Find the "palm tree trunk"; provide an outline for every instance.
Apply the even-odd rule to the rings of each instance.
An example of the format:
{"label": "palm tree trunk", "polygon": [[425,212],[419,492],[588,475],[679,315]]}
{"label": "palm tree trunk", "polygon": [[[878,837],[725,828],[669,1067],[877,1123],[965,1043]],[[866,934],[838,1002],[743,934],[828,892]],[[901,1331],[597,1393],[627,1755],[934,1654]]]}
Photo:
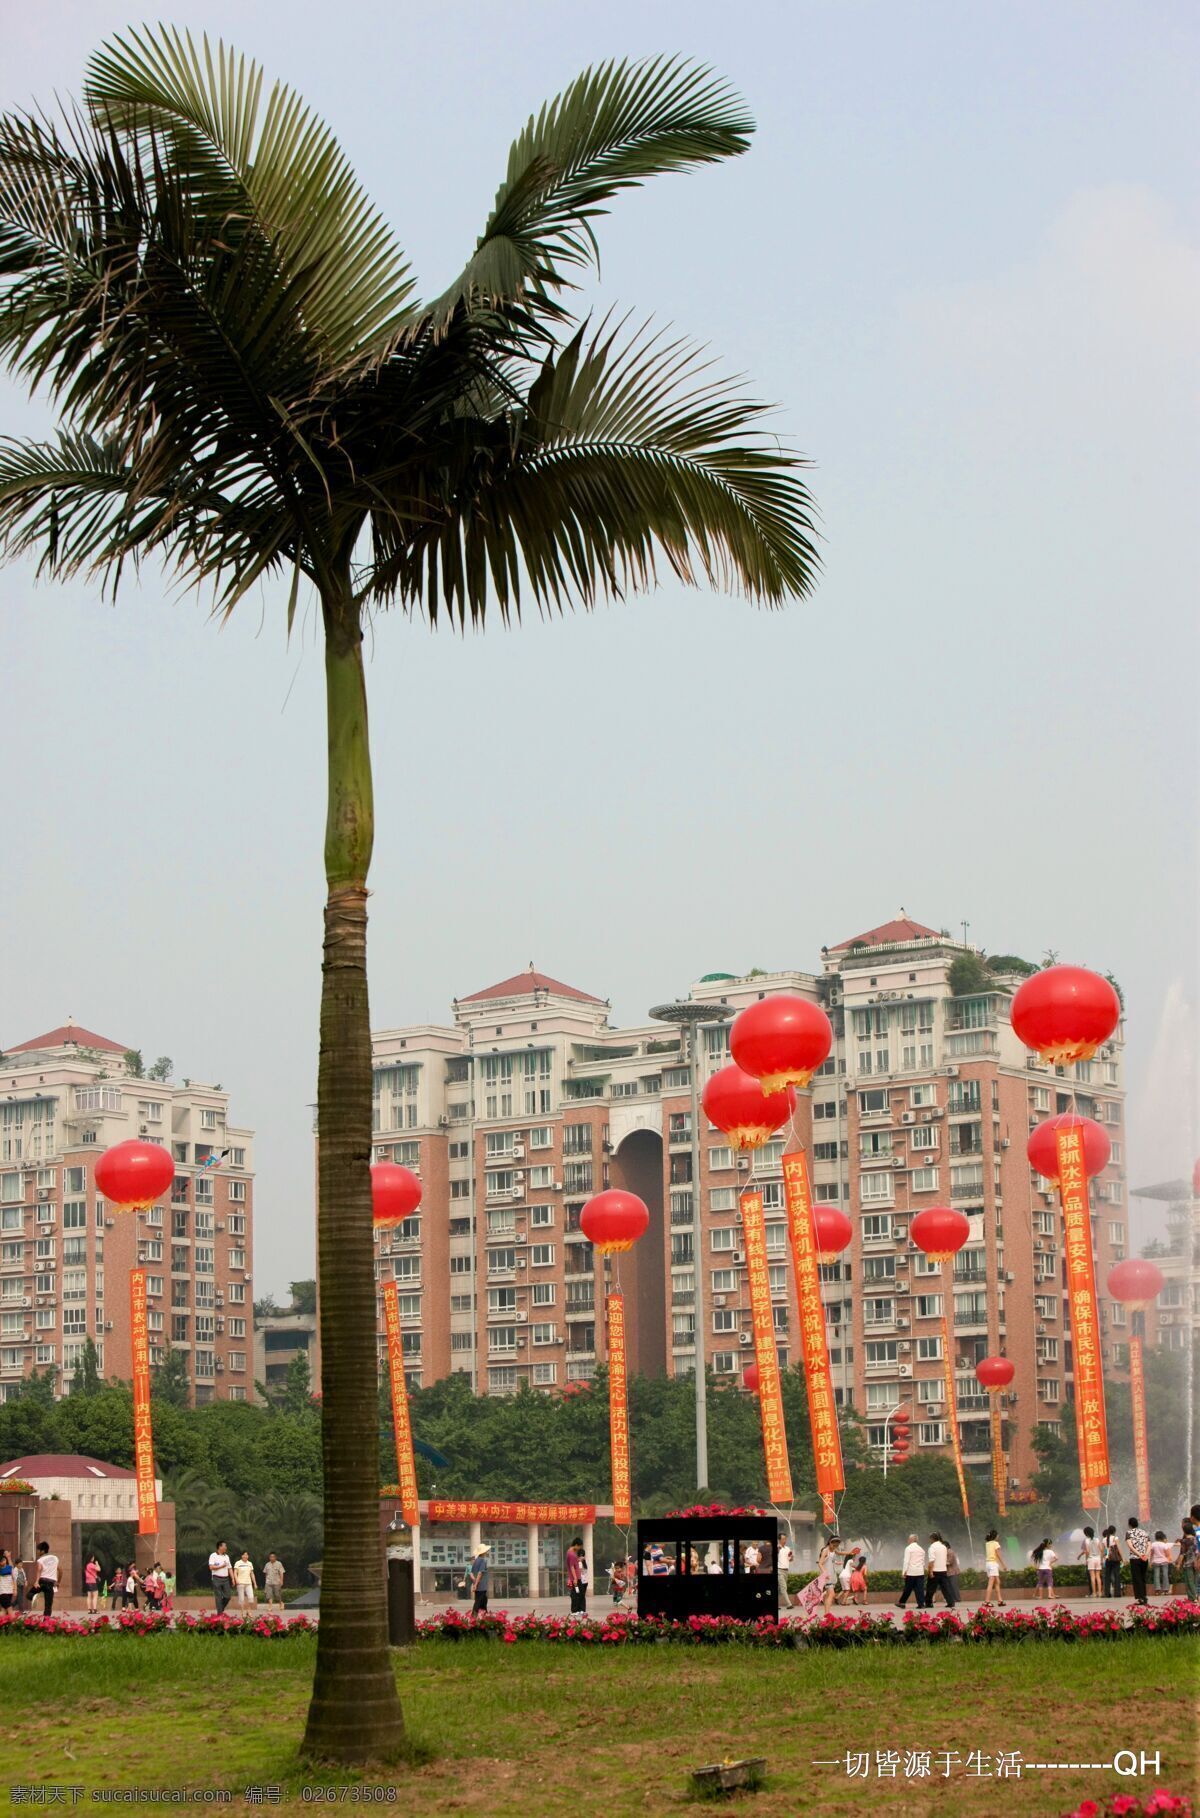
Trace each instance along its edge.
{"label": "palm tree trunk", "polygon": [[366,961],[366,883],[373,841],[373,807],[361,625],[350,595],[348,565],[340,595],[323,602],[328,730],[328,811],[325,848],[327,878],[318,1089],[318,1248],[323,1391],[324,1545],[316,1674],[302,1751],[307,1759],[351,1764],[395,1759],[403,1748],[403,1720],[387,1643],[385,1568],[379,1514],[376,1294],[371,1210],[372,1072]]}

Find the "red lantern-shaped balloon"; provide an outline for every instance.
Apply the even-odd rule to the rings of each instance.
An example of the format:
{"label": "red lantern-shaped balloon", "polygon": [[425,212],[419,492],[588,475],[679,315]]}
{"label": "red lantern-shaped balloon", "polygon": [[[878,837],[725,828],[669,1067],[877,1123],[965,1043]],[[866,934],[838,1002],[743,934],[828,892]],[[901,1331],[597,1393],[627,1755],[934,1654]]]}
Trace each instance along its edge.
{"label": "red lantern-shaped balloon", "polygon": [[758,1392],[760,1377],[757,1363],[751,1362],[743,1371],[742,1377],[743,1385],[747,1391],[754,1393]]}
{"label": "red lantern-shaped balloon", "polygon": [[145,1210],[169,1190],[174,1178],[174,1163],[170,1153],[162,1145],[130,1139],[120,1143],[105,1151],[98,1159],[95,1170],[96,1187],[115,1210]]}
{"label": "red lantern-shaped balloon", "polygon": [[1041,1122],[1030,1135],[1027,1144],[1027,1155],[1032,1168],[1056,1186],[1059,1178],[1057,1135],[1058,1130],[1078,1129],[1082,1133],[1085,1173],[1089,1178],[1098,1174],[1107,1166],[1111,1153],[1110,1140],[1104,1128],[1095,1120],[1070,1113],[1065,1113]]}
{"label": "red lantern-shaped balloon", "polygon": [[981,1385],[989,1392],[999,1391],[1011,1383],[1015,1374],[1015,1366],[1011,1360],[1001,1356],[994,1356],[981,1359],[976,1366],[976,1376]]}
{"label": "red lantern-shaped balloon", "polygon": [[759,1148],[788,1121],[795,1109],[795,1090],[790,1086],[781,1091],[765,1093],[760,1081],[731,1063],[712,1075],[703,1088],[702,1106],[711,1124],[723,1132],[733,1149],[743,1151]]}
{"label": "red lantern-shaped balloon", "polygon": [[1118,994],[1108,980],[1089,970],[1071,966],[1053,966],[1031,975],[1019,988],[1011,1001],[1011,1024],[1019,1039],[1049,1062],[1060,1065],[1091,1058],[1116,1029],[1122,1013]]}
{"label": "red lantern-shaped balloon", "polygon": [[961,1212],[948,1207],[932,1207],[921,1211],[910,1223],[910,1237],[913,1244],[927,1254],[931,1261],[941,1263],[951,1259],[962,1248],[970,1233],[969,1219]]}
{"label": "red lantern-shaped balloon", "polygon": [[817,1249],[822,1256],[836,1256],[849,1244],[852,1234],[851,1220],[838,1208],[826,1205],[819,1205],[814,1208],[814,1224]]}
{"label": "red lantern-shaped balloon", "polygon": [[1165,1284],[1165,1275],[1152,1261],[1142,1258],[1129,1258],[1113,1266],[1107,1278],[1108,1293],[1111,1297],[1128,1305],[1134,1310],[1145,1309],[1158,1296]]}
{"label": "red lantern-shaped balloon", "polygon": [[825,1012],[804,998],[787,993],[761,999],[740,1012],[730,1027],[730,1049],[734,1062],[747,1073],[758,1079],[765,1093],[776,1092],[787,1086],[805,1087],[830,1054],[833,1030]]}
{"label": "red lantern-shaped balloon", "polygon": [[593,1197],[583,1207],[580,1216],[580,1229],[601,1255],[613,1255],[629,1251],[648,1228],[649,1212],[645,1202],[635,1195],[621,1189],[609,1189]]}
{"label": "red lantern-shaped balloon", "polygon": [[415,1174],[401,1165],[385,1162],[374,1164],[371,1169],[373,1220],[374,1228],[383,1229],[398,1225],[415,1212],[421,1203],[422,1195],[421,1183]]}

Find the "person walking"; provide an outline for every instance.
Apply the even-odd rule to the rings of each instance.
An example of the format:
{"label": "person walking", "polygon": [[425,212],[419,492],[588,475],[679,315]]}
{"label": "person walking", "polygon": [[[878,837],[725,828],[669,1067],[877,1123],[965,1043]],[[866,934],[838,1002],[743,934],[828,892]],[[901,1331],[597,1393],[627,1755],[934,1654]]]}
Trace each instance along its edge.
{"label": "person walking", "polygon": [[15,1610],[19,1613],[25,1613],[28,1608],[28,1582],[26,1569],[23,1561],[18,1559],[14,1564]]}
{"label": "person walking", "polygon": [[110,1607],[112,1611],[118,1611],[124,1608],[125,1568],[118,1563],[114,1569],[111,1585]]}
{"label": "person walking", "polygon": [[147,1609],[150,1613],[156,1613],[158,1608],[159,1592],[158,1568],[156,1562],[143,1574],[142,1587]]}
{"label": "person walking", "polygon": [[1102,1548],[1102,1570],[1103,1592],[1106,1599],[1118,1598],[1122,1595],[1121,1584],[1121,1571],[1123,1556],[1115,1526],[1109,1525],[1103,1530],[1101,1538]]}
{"label": "person walking", "polygon": [[227,1543],[223,1541],[217,1545],[208,1562],[213,1592],[216,1614],[222,1615],[233,1594],[232,1565],[228,1553]]}
{"label": "person walking", "polygon": [[1147,1583],[1151,1543],[1150,1536],[1140,1525],[1137,1515],[1130,1515],[1127,1519],[1126,1543],[1129,1555],[1132,1594],[1135,1601],[1143,1605],[1148,1604]]}
{"label": "person walking", "polygon": [[248,1551],[244,1550],[233,1566],[233,1576],[236,1592],[238,1607],[253,1607],[256,1601],[257,1580],[253,1564]]}
{"label": "person walking", "polygon": [[1183,1582],[1185,1595],[1192,1603],[1197,1601],[1198,1586],[1197,1582],[1198,1548],[1196,1528],[1189,1516],[1181,1519],[1181,1533],[1176,1545],[1177,1560]]}
{"label": "person walking", "polygon": [[285,1571],[283,1563],[271,1551],[264,1566],[263,1577],[264,1598],[268,1611],[277,1604],[281,1612],[285,1609],[282,1593]]}
{"label": "person walking", "polygon": [[132,1607],[136,1612],[139,1606],[139,1592],[141,1588],[141,1576],[137,1570],[135,1562],[131,1562],[125,1571],[125,1604],[126,1608]]}
{"label": "person walking", "polygon": [[1094,1528],[1088,1526],[1083,1529],[1083,1541],[1077,1558],[1086,1564],[1089,1585],[1088,1596],[1098,1598],[1103,1595],[1102,1584],[1102,1548],[1100,1540],[1096,1537]]}
{"label": "person walking", "polygon": [[1053,1596],[1053,1567],[1058,1558],[1052,1547],[1049,1537],[1046,1537],[1032,1549],[1030,1557],[1037,1569],[1037,1590],[1039,1594]]}
{"label": "person walking", "polygon": [[84,1584],[86,1596],[86,1612],[93,1615],[98,1613],[101,1565],[94,1552],[88,1555],[84,1568]]}
{"label": "person walking", "polygon": [[778,1599],[780,1610],[791,1607],[792,1599],[789,1582],[789,1578],[794,1566],[794,1552],[788,1540],[785,1538],[780,1541],[777,1552]]}
{"label": "person walking", "polygon": [[998,1531],[992,1527],[985,1539],[985,1576],[986,1580],[985,1603],[1003,1607],[1005,1602],[1002,1596],[1001,1583],[1002,1559]]}
{"label": "person walking", "polygon": [[843,1556],[839,1536],[835,1533],[828,1537],[819,1555],[817,1581],[824,1611],[831,1611],[840,1589],[841,1563]]}
{"label": "person walking", "polygon": [[910,1533],[902,1561],[903,1585],[896,1607],[904,1608],[910,1595],[915,1595],[917,1609],[925,1608],[925,1588],[926,1554],[916,1535]]}
{"label": "person walking", "polygon": [[12,1607],[15,1596],[15,1569],[7,1549],[0,1549],[0,1611],[7,1611]]}
{"label": "person walking", "polygon": [[851,1602],[864,1605],[867,1601],[868,1586],[866,1566],[867,1558],[865,1553],[859,1552],[852,1562],[850,1580]]}
{"label": "person walking", "polygon": [[174,1572],[168,1570],[163,1573],[163,1607],[165,1613],[169,1613],[173,1610],[176,1587],[176,1577]]}
{"label": "person walking", "polygon": [[952,1609],[956,1600],[949,1574],[949,1547],[938,1531],[933,1531],[929,1537],[927,1568],[929,1583],[926,1606],[932,1608],[934,1595],[940,1591],[947,1608]]}
{"label": "person walking", "polygon": [[1152,1587],[1155,1592],[1165,1597],[1170,1596],[1170,1568],[1172,1547],[1162,1529],[1156,1531],[1150,1547],[1150,1562]]}
{"label": "person walking", "polygon": [[566,1554],[566,1571],[571,1613],[586,1614],[588,1580],[586,1560],[582,1539],[577,1537],[571,1543]]}
{"label": "person walking", "polygon": [[491,1548],[489,1544],[481,1543],[471,1566],[470,1579],[473,1600],[472,1605],[472,1615],[485,1614],[488,1607],[488,1558]]}
{"label": "person walking", "polygon": [[956,1552],[952,1545],[948,1545],[947,1552],[947,1578],[953,1594],[953,1601],[955,1605],[961,1600],[961,1593],[959,1577],[960,1567]]}
{"label": "person walking", "polygon": [[43,1596],[43,1615],[48,1618],[52,1614],[55,1594],[58,1586],[60,1565],[58,1556],[52,1552],[47,1541],[38,1542],[36,1563],[37,1577],[36,1589]]}

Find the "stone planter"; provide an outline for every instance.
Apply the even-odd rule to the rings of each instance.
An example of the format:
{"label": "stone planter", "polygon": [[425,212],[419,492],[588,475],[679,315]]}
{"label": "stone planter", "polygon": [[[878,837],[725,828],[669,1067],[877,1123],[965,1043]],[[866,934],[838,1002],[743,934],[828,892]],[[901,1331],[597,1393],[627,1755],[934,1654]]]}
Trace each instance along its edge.
{"label": "stone planter", "polygon": [[692,1788],[702,1795],[714,1797],[740,1790],[756,1790],[765,1778],[766,1758],[751,1758],[743,1760],[710,1765],[694,1770],[691,1775]]}

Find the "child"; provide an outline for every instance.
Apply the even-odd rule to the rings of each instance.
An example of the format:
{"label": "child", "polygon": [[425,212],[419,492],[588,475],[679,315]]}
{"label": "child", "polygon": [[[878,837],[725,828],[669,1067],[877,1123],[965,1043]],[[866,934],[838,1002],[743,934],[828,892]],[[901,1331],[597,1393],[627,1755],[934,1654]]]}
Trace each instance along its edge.
{"label": "child", "polygon": [[1053,1567],[1058,1557],[1053,1550],[1049,1537],[1046,1537],[1032,1549],[1031,1557],[1037,1568],[1037,1591],[1053,1596]]}
{"label": "child", "polygon": [[163,1609],[165,1613],[170,1613],[173,1607],[176,1584],[175,1573],[168,1571],[163,1574]]}
{"label": "child", "polygon": [[1150,1554],[1152,1589],[1167,1597],[1170,1593],[1170,1570],[1171,1548],[1164,1531],[1158,1529],[1151,1543]]}
{"label": "child", "polygon": [[1078,1555],[1079,1559],[1086,1563],[1089,1582],[1089,1597],[1102,1597],[1102,1554],[1101,1543],[1096,1537],[1094,1528],[1088,1526],[1083,1529],[1084,1538]]}
{"label": "child", "polygon": [[854,1555],[848,1552],[844,1557],[842,1566],[838,1574],[839,1591],[837,1597],[837,1603],[844,1604],[851,1601],[853,1588],[852,1584],[853,1572],[852,1562]]}
{"label": "child", "polygon": [[850,1581],[851,1601],[857,1604],[866,1604],[867,1598],[866,1554],[860,1552],[854,1559],[850,1573]]}

